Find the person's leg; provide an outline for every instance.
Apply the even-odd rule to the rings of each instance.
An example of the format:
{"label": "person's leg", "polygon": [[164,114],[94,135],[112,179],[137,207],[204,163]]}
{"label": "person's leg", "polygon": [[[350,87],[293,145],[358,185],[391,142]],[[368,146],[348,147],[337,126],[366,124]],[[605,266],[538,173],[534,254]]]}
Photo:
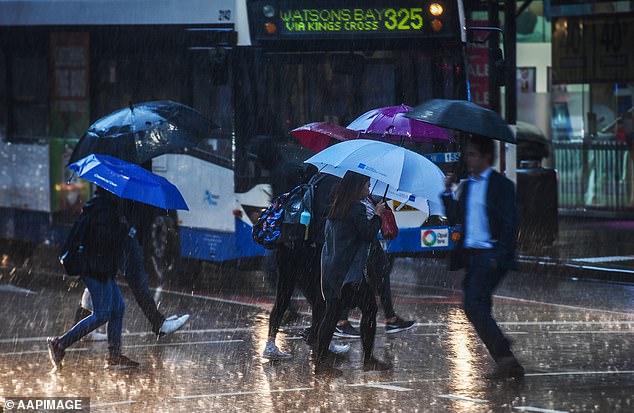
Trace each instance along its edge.
{"label": "person's leg", "polygon": [[91,331],[104,324],[110,319],[111,305],[112,298],[111,295],[111,289],[107,287],[108,281],[102,281],[86,276],[81,276],[82,280],[89,290],[92,297],[93,308],[94,310],[89,316],[84,318],[59,338],[58,344],[60,349],[63,350],[79,340]]}
{"label": "person's leg", "polygon": [[361,282],[356,289],[354,301],[356,302],[361,311],[362,315],[360,327],[362,345],[364,353],[364,360],[368,360],[372,357],[372,353],[376,330],[376,317],[378,309],[373,291],[367,282]]}
{"label": "person's leg", "polygon": [[296,276],[297,272],[296,259],[294,251],[282,246],[277,251],[278,280],[277,281],[275,302],[269,318],[269,331],[268,336],[269,340],[274,342],[283,318],[285,312],[288,308],[297,280]]}
{"label": "person's leg", "polygon": [[471,322],[493,358],[497,362],[506,357],[513,357],[510,348],[510,343],[502,332],[492,316],[492,295],[496,287],[505,275],[505,271],[491,268],[490,262],[492,257],[491,253],[484,253],[472,254],[469,258],[469,264],[463,284],[464,294],[464,310],[467,317]]}
{"label": "person's leg", "polygon": [[125,310],[125,304],[120,290],[114,279],[109,286],[112,292],[112,310],[111,312],[107,330],[108,334],[108,344],[109,354],[117,356],[121,354],[121,342],[123,318]]}
{"label": "person's leg", "polygon": [[307,262],[305,271],[301,271],[297,279],[297,284],[304,296],[311,306],[311,324],[306,334],[305,339],[308,344],[314,344],[317,340],[317,333],[325,311],[325,301],[321,292],[321,250],[315,247],[308,247],[304,248],[303,256],[297,263]]}
{"label": "person's leg", "polygon": [[165,319],[164,315],[158,311],[157,306],[149,289],[149,285],[148,276],[144,268],[143,255],[143,251],[137,239],[135,238],[125,237],[124,244],[124,250],[121,269],[124,277],[142,311],[151,324],[153,332],[158,335]]}
{"label": "person's leg", "polygon": [[342,299],[332,299],[326,300],[324,316],[319,326],[318,337],[317,354],[316,361],[318,363],[326,358],[328,351],[339,316],[341,313]]}
{"label": "person's leg", "polygon": [[389,260],[387,255],[379,243],[373,243],[371,247],[367,266],[368,278],[374,282],[381,301],[386,320],[396,317],[393,305],[390,281],[390,267]]}
{"label": "person's leg", "polygon": [[112,293],[112,307],[111,316],[108,325],[108,356],[106,360],[106,368],[116,368],[120,369],[137,367],[138,363],[121,354],[121,350],[122,346],[121,342],[123,318],[125,310],[125,304],[118,285],[112,280],[110,286]]}

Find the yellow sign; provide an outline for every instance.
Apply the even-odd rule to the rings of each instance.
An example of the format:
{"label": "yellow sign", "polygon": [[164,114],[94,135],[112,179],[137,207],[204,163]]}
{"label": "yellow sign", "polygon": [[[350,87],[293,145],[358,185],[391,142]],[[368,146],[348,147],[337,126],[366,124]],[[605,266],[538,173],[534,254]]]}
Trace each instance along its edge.
{"label": "yellow sign", "polygon": [[283,23],[282,32],[289,33],[349,32],[407,32],[420,30],[424,27],[423,9],[419,7],[409,8],[387,8],[381,9],[377,8],[307,9],[291,9],[281,10],[280,15]]}

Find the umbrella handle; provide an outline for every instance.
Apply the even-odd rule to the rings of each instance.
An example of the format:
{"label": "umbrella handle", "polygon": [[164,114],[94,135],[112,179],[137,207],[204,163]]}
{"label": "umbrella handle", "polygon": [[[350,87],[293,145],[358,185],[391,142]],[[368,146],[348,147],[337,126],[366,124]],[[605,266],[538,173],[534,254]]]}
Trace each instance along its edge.
{"label": "umbrella handle", "polygon": [[76,171],[72,170],[70,177],[67,179],[66,184],[69,185],[74,177],[75,176],[75,172]]}
{"label": "umbrella handle", "polygon": [[387,184],[386,187],[384,194],[382,198],[382,201],[383,203],[386,199],[386,195],[387,193],[389,188],[389,184]]}

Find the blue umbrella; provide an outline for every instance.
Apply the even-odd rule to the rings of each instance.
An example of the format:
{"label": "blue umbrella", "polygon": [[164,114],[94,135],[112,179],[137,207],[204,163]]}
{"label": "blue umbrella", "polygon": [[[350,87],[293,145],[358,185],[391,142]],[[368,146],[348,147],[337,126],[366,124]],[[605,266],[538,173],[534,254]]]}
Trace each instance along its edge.
{"label": "blue umbrella", "polygon": [[164,178],[150,172],[139,166],[108,155],[99,155],[91,154],[68,166],[72,170],[80,177],[97,185],[122,198],[134,200],[165,209],[174,209],[189,210],[187,205],[177,187]]}

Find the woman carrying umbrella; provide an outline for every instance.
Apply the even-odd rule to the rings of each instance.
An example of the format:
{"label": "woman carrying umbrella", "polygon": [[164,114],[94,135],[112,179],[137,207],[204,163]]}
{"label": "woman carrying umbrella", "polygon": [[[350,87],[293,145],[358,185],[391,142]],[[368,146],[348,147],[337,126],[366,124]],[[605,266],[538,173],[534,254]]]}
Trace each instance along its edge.
{"label": "woman carrying umbrella", "polygon": [[376,328],[377,307],[373,291],[366,278],[366,265],[371,241],[376,238],[381,225],[380,215],[386,208],[384,201],[378,204],[375,211],[375,216],[368,220],[366,216],[366,207],[360,202],[370,194],[370,179],[366,176],[351,172],[347,172],[335,192],[334,199],[325,228],[325,244],[322,251],[322,292],[326,302],[326,312],[319,329],[316,366],[317,370],[330,368],[333,355],[328,350],[341,311],[346,304],[359,307],[362,313],[361,326],[361,336],[364,353],[364,370],[389,370],[392,366],[373,357],[372,353]]}

